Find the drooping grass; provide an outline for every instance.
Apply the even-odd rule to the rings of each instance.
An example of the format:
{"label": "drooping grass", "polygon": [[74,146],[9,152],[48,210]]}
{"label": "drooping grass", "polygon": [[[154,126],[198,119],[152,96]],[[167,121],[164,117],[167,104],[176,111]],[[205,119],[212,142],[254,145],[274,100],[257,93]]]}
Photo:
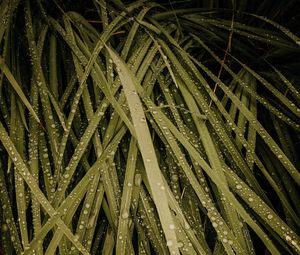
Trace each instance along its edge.
{"label": "drooping grass", "polygon": [[[282,24],[287,14],[278,12],[265,1],[254,11],[247,11],[248,1],[233,6],[216,1],[191,2],[196,8],[188,8],[185,2],[112,1],[96,0],[72,5],[55,1],[14,1],[0,2],[0,151],[0,224],[0,251],[5,254],[73,254],[241,254],[300,254],[299,184],[300,180],[298,151],[299,147],[299,76],[296,72],[300,49],[298,35],[293,32],[293,23]],[[267,17],[260,14],[266,7],[273,9]],[[294,56],[295,60],[285,63],[288,56]],[[292,12],[292,3],[286,10]]]}

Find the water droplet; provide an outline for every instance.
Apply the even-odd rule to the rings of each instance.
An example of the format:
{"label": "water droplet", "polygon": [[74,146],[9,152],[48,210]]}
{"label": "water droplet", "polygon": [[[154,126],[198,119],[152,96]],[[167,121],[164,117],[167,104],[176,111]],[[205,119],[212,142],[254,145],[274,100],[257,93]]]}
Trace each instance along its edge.
{"label": "water droplet", "polygon": [[171,180],[175,182],[178,181],[178,176],[179,175],[175,174],[171,176]]}
{"label": "water droplet", "polygon": [[218,224],[214,222],[213,221],[212,225],[214,228],[218,227]]}
{"label": "water droplet", "polygon": [[239,184],[237,185],[236,186],[237,189],[242,189],[242,185]]}
{"label": "water droplet", "polygon": [[2,227],[2,231],[5,232],[8,230],[8,226],[5,224],[3,224]]}
{"label": "water droplet", "polygon": [[187,223],[185,223],[185,226],[184,226],[186,230],[190,229],[190,225]]}
{"label": "water droplet", "polygon": [[130,215],[126,212],[124,212],[123,214],[122,212],[122,217],[123,219],[127,219],[129,216]]}
{"label": "water droplet", "polygon": [[170,240],[167,241],[167,246],[169,247],[173,245],[173,242]]}
{"label": "water droplet", "polygon": [[174,224],[170,224],[169,227],[171,230],[175,229],[175,228]]}

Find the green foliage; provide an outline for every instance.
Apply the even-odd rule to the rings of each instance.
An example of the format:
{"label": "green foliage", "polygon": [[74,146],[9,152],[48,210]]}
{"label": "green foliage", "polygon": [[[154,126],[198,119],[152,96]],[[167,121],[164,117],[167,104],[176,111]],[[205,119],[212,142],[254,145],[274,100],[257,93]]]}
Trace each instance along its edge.
{"label": "green foliage", "polygon": [[217,255],[222,254],[300,254],[300,193],[299,151],[300,111],[299,77],[300,38],[293,31],[299,24],[296,20],[296,0],[285,4],[268,1],[248,1],[135,1],[78,1],[2,0],[0,4],[0,188],[0,254],[48,255],[57,254],[185,254]]}

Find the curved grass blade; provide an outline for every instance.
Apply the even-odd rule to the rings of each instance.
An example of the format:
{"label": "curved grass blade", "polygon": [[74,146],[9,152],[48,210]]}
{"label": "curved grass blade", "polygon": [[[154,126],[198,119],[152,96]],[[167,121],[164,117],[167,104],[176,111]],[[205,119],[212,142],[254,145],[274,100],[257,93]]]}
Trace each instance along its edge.
{"label": "curved grass blade", "polygon": [[123,85],[124,91],[131,114],[131,116],[136,134],[136,138],[141,152],[151,189],[152,194],[154,199],[166,238],[167,244],[172,254],[179,254],[177,240],[175,232],[168,226],[174,225],[170,211],[166,194],[160,187],[162,183],[161,175],[154,149],[148,127],[146,123],[145,115],[139,98],[136,91],[135,85],[137,82],[131,73],[118,55],[109,48],[106,47],[111,57],[119,69],[119,75]]}
{"label": "curved grass blade", "polygon": [[7,78],[17,94],[18,94],[21,100],[32,115],[39,124],[40,122],[38,116],[34,110],[32,106],[26,97],[20,86],[15,78],[5,63],[4,59],[1,56],[0,59],[0,67],[3,72]]}

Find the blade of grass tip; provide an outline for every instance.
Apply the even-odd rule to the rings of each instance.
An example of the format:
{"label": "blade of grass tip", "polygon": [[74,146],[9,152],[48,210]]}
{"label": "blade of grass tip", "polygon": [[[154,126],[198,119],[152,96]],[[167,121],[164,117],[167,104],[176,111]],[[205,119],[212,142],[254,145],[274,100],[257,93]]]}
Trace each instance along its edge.
{"label": "blade of grass tip", "polygon": [[[17,171],[22,177],[25,181],[33,194],[48,214],[53,217],[57,213],[55,210],[46,198],[43,193],[39,188],[37,183],[36,183],[34,178],[29,171],[27,167],[22,158],[16,149],[13,143],[9,137],[6,131],[1,122],[0,123],[0,139],[2,143],[9,155],[12,159]],[[83,254],[89,254],[84,247],[80,244],[76,238],[72,233],[66,226],[61,219],[57,219],[56,223],[64,232],[64,233],[74,244]]]}
{"label": "blade of grass tip", "polygon": [[37,114],[36,113],[33,109],[32,106],[26,97],[20,86],[15,78],[5,63],[4,59],[0,56],[0,67],[3,72],[13,88],[14,88],[15,91],[19,96],[21,100],[38,123],[40,123],[40,121]]}
{"label": "blade of grass tip", "polygon": [[113,52],[110,48],[106,47],[114,62],[119,69],[119,75],[123,85],[124,91],[130,111],[136,134],[136,138],[142,155],[153,198],[156,205],[168,246],[170,250],[171,254],[179,254],[178,246],[175,231],[169,228],[170,225],[174,225],[168,203],[167,197],[165,191],[161,189],[162,181],[161,174],[155,154],[148,126],[147,127],[145,116],[140,99],[137,94],[135,86],[136,81],[134,77],[117,54]]}

